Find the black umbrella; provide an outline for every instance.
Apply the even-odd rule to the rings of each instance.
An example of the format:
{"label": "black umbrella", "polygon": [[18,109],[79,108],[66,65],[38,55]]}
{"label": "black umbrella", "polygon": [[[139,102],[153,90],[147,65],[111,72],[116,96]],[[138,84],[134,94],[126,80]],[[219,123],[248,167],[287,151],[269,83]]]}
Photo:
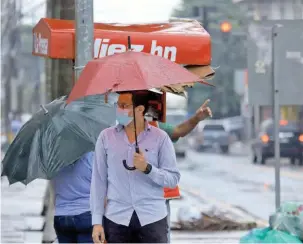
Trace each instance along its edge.
{"label": "black umbrella", "polygon": [[2,176],[7,176],[10,184],[20,181],[26,184],[37,178],[50,179],[55,176],[57,172],[64,167],[74,162],[87,152],[94,150],[94,146],[100,132],[104,129],[115,124],[115,112],[113,102],[105,104],[103,96],[97,95],[82,98],[66,105],[66,97],[62,97],[45,106],[39,111],[23,126],[10,146],[2,162],[3,166]]}

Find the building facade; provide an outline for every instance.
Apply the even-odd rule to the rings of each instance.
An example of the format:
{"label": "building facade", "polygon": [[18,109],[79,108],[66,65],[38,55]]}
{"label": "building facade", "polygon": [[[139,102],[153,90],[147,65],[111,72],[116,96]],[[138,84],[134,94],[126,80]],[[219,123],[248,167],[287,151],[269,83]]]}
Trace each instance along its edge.
{"label": "building facade", "polygon": [[244,11],[254,20],[265,20],[288,19],[303,19],[303,0],[233,0],[234,3],[239,4]]}
{"label": "building facade", "polygon": [[[234,3],[239,5],[249,18],[255,21],[274,20],[278,20],[282,19],[284,20],[303,19],[303,0],[233,0]],[[303,121],[303,105],[301,106],[283,106],[281,109],[281,119],[290,120]],[[272,110],[271,106],[265,106],[254,109],[254,117],[257,118],[254,123],[259,123],[264,120],[272,117]]]}

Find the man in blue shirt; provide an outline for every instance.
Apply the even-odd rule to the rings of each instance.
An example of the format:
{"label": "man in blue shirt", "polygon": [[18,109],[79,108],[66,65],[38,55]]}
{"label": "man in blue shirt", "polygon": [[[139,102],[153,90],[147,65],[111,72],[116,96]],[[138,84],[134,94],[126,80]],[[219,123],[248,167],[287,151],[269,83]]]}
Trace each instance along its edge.
{"label": "man in blue shirt", "polygon": [[[163,193],[163,187],[175,188],[180,180],[180,174],[178,170],[174,148],[169,136],[162,130],[152,126],[143,118],[148,107],[148,91],[138,91],[134,93],[123,93],[119,95],[117,110],[118,125],[102,131],[96,143],[91,188],[91,205],[93,229],[93,237],[95,244],[106,240],[110,243],[167,243],[167,209]],[[137,169],[133,171],[126,170],[122,163],[125,159],[129,166],[133,166]],[[135,131],[137,132],[140,152],[136,152]],[[134,124],[134,115],[136,120],[136,128]],[[107,198],[106,209],[104,204]]]}
{"label": "man in blue shirt", "polygon": [[59,243],[92,243],[92,230],[90,208],[89,200],[90,196],[90,191],[92,168],[92,163],[94,155],[95,154],[92,152],[87,153],[75,163],[64,168],[59,173],[51,182],[53,184],[55,195],[55,209],[54,226]]}

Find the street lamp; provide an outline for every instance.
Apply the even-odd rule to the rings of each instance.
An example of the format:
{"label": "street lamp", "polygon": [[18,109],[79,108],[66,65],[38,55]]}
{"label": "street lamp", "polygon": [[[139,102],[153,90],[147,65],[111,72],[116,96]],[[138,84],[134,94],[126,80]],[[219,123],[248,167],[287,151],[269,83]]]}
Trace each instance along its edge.
{"label": "street lamp", "polygon": [[221,23],[220,28],[222,34],[222,38],[225,43],[228,43],[230,35],[232,28],[232,26],[230,22],[226,21],[225,21]]}

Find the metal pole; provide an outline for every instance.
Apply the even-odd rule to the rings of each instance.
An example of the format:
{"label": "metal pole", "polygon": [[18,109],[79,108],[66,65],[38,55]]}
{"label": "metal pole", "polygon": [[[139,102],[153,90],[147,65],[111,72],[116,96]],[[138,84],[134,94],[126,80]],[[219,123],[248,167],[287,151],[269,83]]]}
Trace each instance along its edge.
{"label": "metal pole", "polygon": [[278,26],[274,25],[272,28],[272,71],[271,75],[272,81],[272,85],[273,91],[272,89],[273,105],[274,127],[274,144],[275,166],[275,202],[276,208],[277,210],[280,206],[280,150],[279,129],[280,114],[279,95],[279,89],[278,82],[276,78],[276,70],[275,50],[276,52],[275,45],[275,40],[277,36],[277,32],[276,30]]}
{"label": "metal pole", "polygon": [[260,107],[259,105],[255,105],[253,106],[254,122],[254,134],[255,138],[257,136],[259,132],[260,122],[261,122],[260,115]]}
{"label": "metal pole", "polygon": [[[58,59],[45,59],[46,67],[46,80],[45,80],[47,87],[47,100],[51,100],[55,99],[60,96],[63,96],[67,94],[72,86],[72,76],[73,72],[71,62],[70,60]],[[47,17],[60,19],[71,20],[75,20],[75,4],[74,0],[47,0]],[[47,195],[45,200],[47,207],[47,215],[45,219],[45,226],[43,236],[43,243],[53,243],[56,238],[56,234],[54,228],[54,219],[55,205],[54,207],[55,199],[55,195],[54,188],[49,181],[48,186]]]}
{"label": "metal pole", "polygon": [[93,56],[93,50],[94,32],[93,9],[93,0],[75,0],[75,13],[76,35],[76,47],[75,54],[76,52],[75,65],[75,80],[77,81],[81,72],[83,67],[87,64],[88,61],[92,60]]}
{"label": "metal pole", "polygon": [[202,24],[205,30],[208,31],[209,31],[208,26],[209,26],[208,19],[208,7],[204,6],[202,8],[201,6],[202,18],[203,16],[202,22],[203,20]]}

